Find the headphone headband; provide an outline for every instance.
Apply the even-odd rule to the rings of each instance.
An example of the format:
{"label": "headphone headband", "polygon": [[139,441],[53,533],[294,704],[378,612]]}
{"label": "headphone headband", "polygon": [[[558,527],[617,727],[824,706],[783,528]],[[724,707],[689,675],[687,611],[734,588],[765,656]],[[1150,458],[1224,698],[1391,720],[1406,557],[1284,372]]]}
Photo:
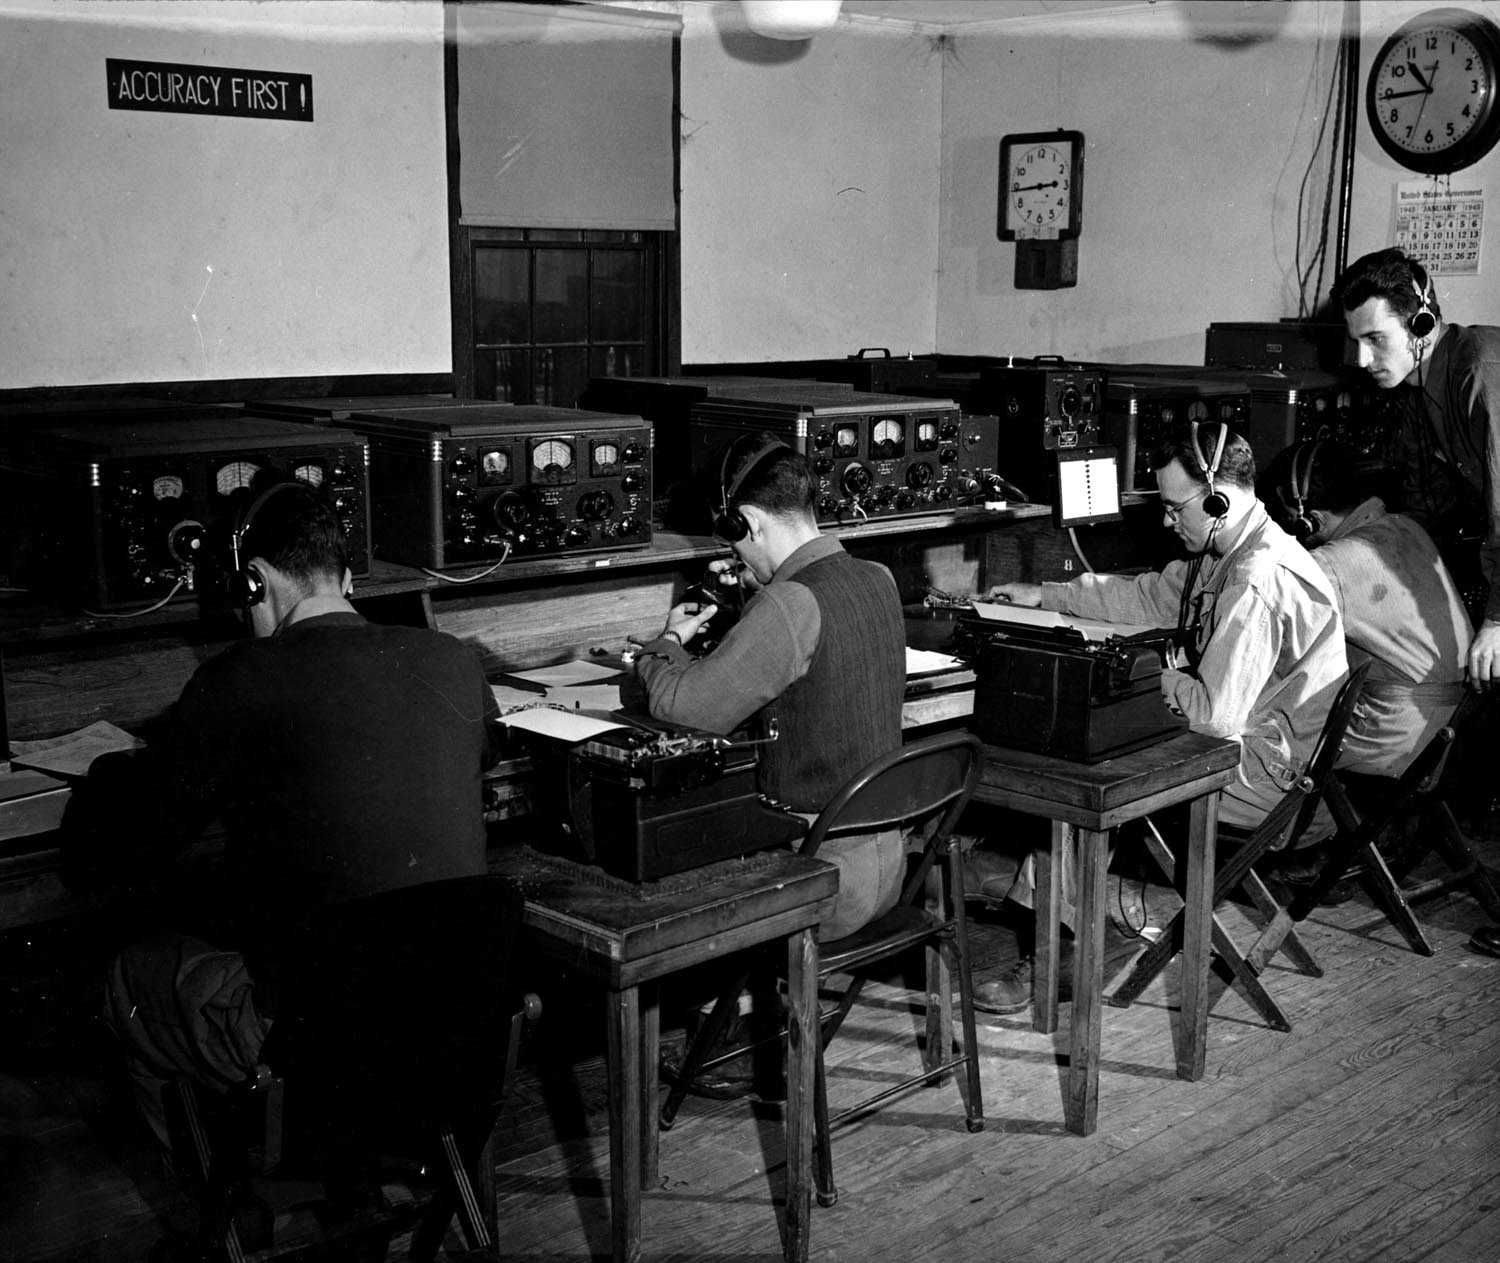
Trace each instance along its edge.
{"label": "headphone headband", "polygon": [[242,556],[246,540],[255,521],[267,502],[281,491],[302,489],[306,484],[293,480],[284,480],[272,484],[264,489],[250,501],[230,535],[231,573],[229,579],[232,594],[242,605],[251,606],[262,600],[265,594],[265,582],[258,570],[248,564],[248,558]]}
{"label": "headphone headband", "polygon": [[770,459],[794,450],[781,439],[763,440],[755,451],[747,460],[731,483],[728,474],[731,460],[741,440],[737,438],[727,446],[721,465],[720,478],[721,503],[713,528],[718,537],[732,543],[745,538],[749,531],[749,525],[741,514],[733,508],[735,498],[741,489]]}
{"label": "headphone headband", "polygon": [[1205,460],[1201,443],[1199,422],[1195,419],[1191,423],[1191,445],[1195,458],[1208,486],[1208,491],[1203,500],[1203,511],[1211,518],[1220,519],[1228,514],[1230,505],[1227,498],[1216,489],[1214,480],[1219,469],[1229,432],[1229,426],[1222,421],[1217,423],[1219,428],[1218,437],[1211,460]]}
{"label": "headphone headband", "polygon": [[1293,449],[1289,489],[1294,502],[1295,516],[1289,525],[1290,534],[1301,540],[1305,540],[1317,532],[1318,524],[1307,511],[1306,501],[1309,494],[1314,463],[1323,440],[1302,441]]}
{"label": "headphone headband", "polygon": [[1436,326],[1437,320],[1430,308],[1429,301],[1430,282],[1425,287],[1416,280],[1416,266],[1413,261],[1412,287],[1419,300],[1419,306],[1407,322],[1408,330],[1415,339],[1424,339],[1431,335]]}

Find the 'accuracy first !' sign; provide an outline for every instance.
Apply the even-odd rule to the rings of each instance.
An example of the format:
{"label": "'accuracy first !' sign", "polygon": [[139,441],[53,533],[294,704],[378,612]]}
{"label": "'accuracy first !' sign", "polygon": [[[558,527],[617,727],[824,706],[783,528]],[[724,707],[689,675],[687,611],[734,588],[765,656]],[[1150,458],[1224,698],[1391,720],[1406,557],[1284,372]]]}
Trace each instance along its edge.
{"label": "'accuracy first !' sign", "polygon": [[311,122],[313,118],[312,76],[294,73],[106,58],[108,104],[111,109],[207,114]]}

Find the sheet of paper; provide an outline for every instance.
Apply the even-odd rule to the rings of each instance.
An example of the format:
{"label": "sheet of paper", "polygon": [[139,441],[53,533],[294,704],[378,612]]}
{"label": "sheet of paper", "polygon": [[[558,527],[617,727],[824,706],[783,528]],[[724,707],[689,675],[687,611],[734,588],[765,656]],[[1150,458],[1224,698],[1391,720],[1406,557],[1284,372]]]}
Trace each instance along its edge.
{"label": "sheet of paper", "polygon": [[146,743],[107,721],[99,721],[70,734],[34,741],[11,740],[13,764],[62,775],[84,776],[95,758],[106,753],[143,747]]}
{"label": "sheet of paper", "polygon": [[546,701],[572,709],[614,711],[620,708],[620,685],[611,683],[602,683],[568,687],[550,687],[546,695]]}
{"label": "sheet of paper", "polygon": [[580,741],[627,725],[611,720],[605,720],[571,711],[558,710],[550,706],[534,706],[530,709],[514,711],[501,717],[501,724],[566,741]]}
{"label": "sheet of paper", "polygon": [[907,646],[905,651],[906,657],[906,673],[908,677],[945,671],[963,669],[965,665],[961,660],[949,654],[928,650],[922,650]]}
{"label": "sheet of paper", "polygon": [[1078,631],[1085,640],[1097,642],[1114,637],[1127,637],[1154,630],[1151,626],[1089,620],[1057,612],[1002,603],[974,602],[974,609],[981,618],[1024,625],[1037,628],[1064,628]]}
{"label": "sheet of paper", "polygon": [[512,677],[552,687],[591,684],[618,676],[620,672],[618,667],[603,665],[584,659],[580,659],[529,670],[509,672]]}
{"label": "sheet of paper", "polygon": [[530,690],[526,690],[503,684],[491,684],[491,690],[497,704],[502,711],[516,706],[535,706],[545,695]]}

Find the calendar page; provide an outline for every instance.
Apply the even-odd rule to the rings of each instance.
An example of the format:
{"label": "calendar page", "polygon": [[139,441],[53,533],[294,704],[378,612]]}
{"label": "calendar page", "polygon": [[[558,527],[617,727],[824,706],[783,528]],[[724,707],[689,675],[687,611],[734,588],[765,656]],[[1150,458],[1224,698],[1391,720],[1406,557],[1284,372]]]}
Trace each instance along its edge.
{"label": "calendar page", "polygon": [[1453,187],[1449,181],[1428,180],[1397,183],[1395,194],[1395,229],[1392,244],[1422,261],[1430,274],[1478,274],[1484,210],[1484,194],[1482,186]]}

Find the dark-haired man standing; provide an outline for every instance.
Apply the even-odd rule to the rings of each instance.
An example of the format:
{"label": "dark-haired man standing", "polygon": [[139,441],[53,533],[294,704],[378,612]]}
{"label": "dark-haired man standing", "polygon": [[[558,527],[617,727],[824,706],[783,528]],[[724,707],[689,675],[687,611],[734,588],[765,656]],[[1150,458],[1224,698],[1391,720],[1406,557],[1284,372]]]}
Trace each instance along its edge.
{"label": "dark-haired man standing", "polygon": [[[762,749],[760,781],[763,792],[812,819],[851,776],[871,760],[900,746],[905,673],[905,628],[894,578],[883,565],[850,557],[836,538],[819,533],[813,505],[819,483],[806,458],[769,434],[736,440],[724,459],[717,528],[757,587],[738,621],[712,652],[696,660],[684,648],[712,618],[717,607],[683,603],[671,608],[662,633],[643,646],[636,665],[652,717],[725,734],[752,718],[764,729],[774,720],[780,736]],[[840,889],[833,913],[819,928],[824,940],[847,934],[895,905],[904,876],[904,843],[897,830],[871,836],[829,840],[818,855],[840,868]]]}
{"label": "dark-haired man standing", "polygon": [[[1462,588],[1479,579],[1489,590],[1481,604],[1483,616],[1468,652],[1469,681],[1479,685],[1500,677],[1500,462],[1500,327],[1446,323],[1428,273],[1420,262],[1393,248],[1365,254],[1339,276],[1334,289],[1359,364],[1380,389],[1399,392],[1403,418],[1397,459],[1404,481],[1402,510],[1416,518],[1432,533]],[[1465,538],[1480,540],[1477,575],[1472,575],[1474,548],[1458,545]]]}
{"label": "dark-haired man standing", "polygon": [[150,820],[164,854],[190,840],[214,817],[226,826],[230,875],[221,904],[187,910],[196,934],[167,933],[129,948],[112,964],[105,1018],[121,1039],[146,1120],[165,1141],[160,1096],[165,1080],[184,1073],[213,1090],[225,1090],[252,1074],[275,1013],[278,986],[299,968],[295,947],[305,926],[321,909],[390,890],[486,872],[481,789],[494,701],[475,654],[458,640],[434,631],[369,624],[349,603],[351,578],[339,519],[323,498],[301,483],[283,483],[258,494],[236,531],[232,574],[254,635],[200,666],[125,777],[97,764],[91,773],[133,790],[129,805],[81,792],[72,821],[80,847],[121,819]]}

